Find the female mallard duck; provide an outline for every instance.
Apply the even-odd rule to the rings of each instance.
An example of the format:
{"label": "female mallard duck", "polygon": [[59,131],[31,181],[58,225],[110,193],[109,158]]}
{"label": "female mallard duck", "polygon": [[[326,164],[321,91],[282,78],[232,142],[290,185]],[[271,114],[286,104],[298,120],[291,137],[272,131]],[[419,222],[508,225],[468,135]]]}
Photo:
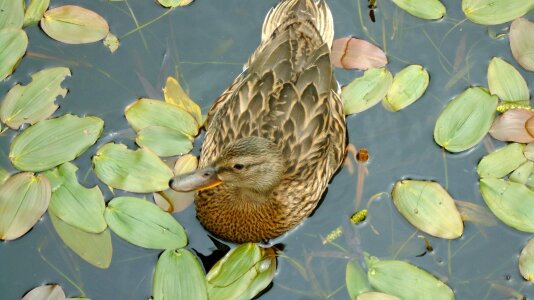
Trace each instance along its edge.
{"label": "female mallard duck", "polygon": [[209,111],[206,126],[207,130],[197,171],[171,180],[171,188],[180,191],[200,190],[195,199],[198,218],[205,228],[217,236],[238,243],[264,241],[279,236],[298,224],[313,211],[317,205],[331,178],[343,161],[346,138],[345,120],[336,82],[330,60],[330,49],[333,37],[333,22],[330,10],[324,0],[284,0],[271,10],[264,21],[261,44],[252,55],[243,72],[217,100]]}

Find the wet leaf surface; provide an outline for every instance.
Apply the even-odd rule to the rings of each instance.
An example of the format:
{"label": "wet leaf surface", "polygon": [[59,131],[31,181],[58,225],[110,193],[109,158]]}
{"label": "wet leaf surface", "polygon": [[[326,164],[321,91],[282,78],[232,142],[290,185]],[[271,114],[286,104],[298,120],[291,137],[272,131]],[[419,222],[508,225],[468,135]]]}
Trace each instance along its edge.
{"label": "wet leaf surface", "polygon": [[346,269],[346,275],[345,277],[348,295],[349,295],[350,299],[355,299],[359,295],[371,291],[370,283],[367,278],[367,274],[355,259],[351,259],[347,264]]}
{"label": "wet leaf surface", "polygon": [[406,67],[396,74],[393,80],[391,87],[387,93],[386,97],[383,102],[386,108],[393,111],[398,111],[410,105],[420,98],[424,93],[428,86],[430,78],[428,72],[421,65],[411,65]]}
{"label": "wet leaf surface", "polygon": [[5,28],[18,29],[22,28],[24,17],[24,0],[0,0],[0,30]]}
{"label": "wet leaf surface", "polygon": [[438,0],[393,0],[394,3],[401,8],[412,15],[419,18],[433,20],[442,18],[446,14],[446,9],[444,5]]}
{"label": "wet leaf surface", "polygon": [[[8,28],[6,29],[0,29],[0,81],[4,80],[8,76],[13,73],[18,63],[25,53],[28,45],[28,38],[24,30],[18,29]],[[7,1],[12,1],[10,0],[4,0]]]}
{"label": "wet leaf surface", "polygon": [[151,150],[159,156],[164,157],[180,155],[190,152],[193,148],[193,138],[179,131],[167,127],[155,126],[149,126],[140,130],[136,139],[136,143],[140,146]]}
{"label": "wet leaf surface", "polygon": [[61,286],[54,284],[50,284],[48,285],[44,285],[37,287],[33,289],[23,296],[21,300],[62,300],[66,299],[65,294]]}
{"label": "wet leaf surface", "polygon": [[529,105],[530,93],[526,81],[519,72],[510,64],[504,60],[498,57],[494,57],[490,62],[488,69],[488,86],[491,93],[498,96],[501,100],[522,105]]}
{"label": "wet leaf surface", "polygon": [[462,0],[462,9],[468,19],[475,23],[486,25],[492,25],[501,24],[515,19],[524,15],[534,8],[534,0]]}
{"label": "wet leaf surface", "polygon": [[196,120],[198,127],[200,127],[203,123],[201,111],[200,107],[193,101],[183,89],[179,82],[173,77],[168,77],[166,83],[164,90],[164,94],[165,102],[173,104],[187,112]]}
{"label": "wet leaf surface", "polygon": [[339,68],[350,69],[355,69],[366,70],[372,68],[380,68],[385,66],[388,62],[387,58],[383,50],[367,41],[351,37],[347,37],[343,38],[340,38],[333,41],[331,53],[331,61],[333,65]]}
{"label": "wet leaf surface", "polygon": [[31,0],[25,11],[24,16],[24,21],[23,25],[26,26],[34,25],[38,23],[40,21],[48,7],[50,3],[50,0]]}
{"label": "wet leaf surface", "polygon": [[530,239],[524,247],[521,252],[519,259],[519,270],[524,279],[534,283],[534,239]]}
{"label": "wet leaf surface", "polygon": [[497,117],[489,131],[490,135],[497,140],[524,143],[529,143],[534,141],[534,137],[528,132],[526,124],[528,120],[534,117],[534,111],[530,109],[510,109]]}
{"label": "wet leaf surface", "polygon": [[162,6],[167,7],[174,7],[185,6],[193,2],[193,0],[157,0]]}
{"label": "wet leaf surface", "polygon": [[483,157],[479,163],[477,168],[477,172],[481,178],[491,177],[492,178],[500,178],[510,173],[528,160],[523,153],[524,145],[516,143],[512,143],[493,152]]}
{"label": "wet leaf surface", "polygon": [[393,77],[387,69],[383,68],[380,69],[372,68],[364,72],[363,76],[357,78],[346,86],[342,88],[342,95],[344,111],[346,115],[364,111],[375,105],[383,99],[390,88],[393,81]]}
{"label": "wet leaf surface", "polygon": [[[525,69],[530,72],[534,72],[534,23],[527,20],[523,18],[518,18],[511,24],[509,37],[511,50],[514,57],[517,62]],[[524,1],[527,2],[533,2],[531,1]]]}

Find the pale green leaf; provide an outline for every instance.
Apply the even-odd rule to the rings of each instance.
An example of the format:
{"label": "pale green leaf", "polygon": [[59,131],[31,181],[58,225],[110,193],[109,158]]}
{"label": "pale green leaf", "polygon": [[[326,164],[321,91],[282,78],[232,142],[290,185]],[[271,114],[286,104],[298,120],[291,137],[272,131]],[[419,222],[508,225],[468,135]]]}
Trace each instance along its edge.
{"label": "pale green leaf", "polygon": [[[0,81],[4,80],[8,76],[13,72],[24,54],[28,45],[28,38],[24,30],[18,29],[8,28],[6,29],[0,29]],[[4,0],[7,1],[12,1],[10,0]]]}
{"label": "pale green leaf", "polygon": [[2,168],[0,168],[0,187],[3,184],[10,178],[11,174],[10,172]]}
{"label": "pale green leaf", "polygon": [[83,259],[92,265],[102,269],[107,269],[111,263],[113,250],[112,249],[112,243],[110,231],[107,229],[99,233],[90,233],[79,229],[66,223],[49,212],[49,216],[53,226],[59,236],[68,247]]}
{"label": "pale green leaf", "polygon": [[141,247],[153,249],[175,249],[184,247],[187,243],[187,237],[183,228],[171,214],[164,212],[158,207],[152,203],[143,199],[131,197],[117,197],[110,201],[105,211],[105,218],[109,226],[113,232],[130,243]]}
{"label": "pale green leaf", "polygon": [[157,0],[162,6],[167,7],[174,7],[185,6],[194,1],[192,0]]}
{"label": "pale green leaf", "polygon": [[393,77],[389,71],[385,68],[375,69],[377,68],[371,68],[364,72],[363,76],[357,78],[346,86],[342,88],[342,92],[343,106],[345,114],[351,114],[360,112],[366,110],[375,105],[384,98],[392,83]]}
{"label": "pale green leaf", "polygon": [[401,300],[401,299],[395,296],[379,292],[366,292],[359,295],[354,299],[359,300]]}
{"label": "pale green leaf", "polygon": [[475,23],[486,25],[492,25],[501,24],[513,20],[526,14],[534,8],[534,0],[462,0],[462,10],[468,19]]}
{"label": "pale green leaf", "polygon": [[[178,192],[171,189],[168,189],[163,191],[159,192],[153,194],[154,201],[159,207],[165,211],[170,212],[178,212],[182,211],[188,207],[193,203],[196,191],[190,192]],[[180,157],[176,162],[174,168],[174,176],[188,173],[193,171],[197,169],[198,161],[197,157],[191,154],[187,154]]]}
{"label": "pale green leaf", "polygon": [[526,158],[532,161],[534,161],[534,142],[526,145],[523,150]]}
{"label": "pale green leaf", "polygon": [[48,7],[50,3],[50,0],[31,0],[30,3],[26,9],[24,16],[24,21],[23,25],[28,26],[36,24],[40,21]]}
{"label": "pale green leaf", "polygon": [[109,32],[103,42],[105,46],[109,49],[111,53],[113,53],[119,48],[120,44],[120,42],[118,38],[113,34]]}
{"label": "pale green leaf", "polygon": [[[509,38],[510,42],[510,46],[513,56],[518,63],[520,65],[525,69],[531,72],[534,72],[534,23],[527,20],[523,18],[519,18],[513,21],[510,28]],[[533,2],[534,0],[524,1],[527,2]]]}
{"label": "pale green leaf", "polygon": [[143,193],[150,192],[161,191],[169,188],[168,184],[174,173],[167,166],[159,157],[150,151],[144,149],[130,150],[123,144],[108,143],[99,149],[93,159],[93,163],[94,171],[98,178],[111,187],[133,192]]}
{"label": "pale green leaf", "polygon": [[47,209],[51,195],[51,190],[49,182],[47,178],[41,175],[34,176],[34,173],[19,173],[9,178],[4,184],[0,186],[0,240],[13,240],[23,235],[35,225]]}
{"label": "pale green leaf", "polygon": [[66,299],[65,294],[61,286],[54,284],[50,284],[48,285],[44,285],[34,288],[24,295],[21,300],[62,300]]}
{"label": "pale green leaf", "polygon": [[32,126],[25,130],[15,138],[11,145],[9,157],[14,166],[20,170],[29,171],[43,171],[74,159],[80,155],[96,142],[102,131],[105,122],[99,118],[90,116],[80,117],[68,114],[57,118],[42,121]]}
{"label": "pale green leaf", "polygon": [[77,167],[70,163],[65,163],[56,168],[45,173],[52,185],[52,196],[49,207],[50,212],[65,222],[82,230],[92,233],[98,233],[104,231],[107,225],[103,215],[105,207],[104,198],[98,186],[88,189],[79,184],[76,175]]}
{"label": "pale green leaf", "polygon": [[444,5],[438,0],[393,0],[394,3],[407,12],[414,16],[419,18],[432,20],[441,18],[446,14],[446,9]]}
{"label": "pale green leaf", "polygon": [[406,67],[396,74],[393,80],[391,87],[387,93],[386,97],[383,102],[384,106],[388,109],[394,111],[398,111],[408,106],[413,103],[421,97],[427,89],[429,82],[429,74],[421,65],[411,65]]}
{"label": "pale green leaf", "polygon": [[18,29],[22,28],[24,17],[24,0],[0,0],[0,30],[7,28]]}
{"label": "pale green leaf", "polygon": [[519,270],[523,278],[531,282],[534,282],[534,238],[529,240],[529,241],[522,250],[519,259]]}
{"label": "pale green leaf", "polygon": [[509,178],[510,181],[522,184],[527,184],[529,178],[531,174],[534,169],[534,162],[530,161],[527,161],[523,163],[523,164],[513,171]]}
{"label": "pale green leaf", "polygon": [[526,81],[522,76],[512,65],[500,58],[495,57],[489,62],[487,78],[488,80],[488,86],[491,93],[498,96],[503,101],[515,103],[522,105],[528,105],[530,97],[529,90]]}
{"label": "pale green leaf", "polygon": [[188,300],[192,299],[199,300],[207,300],[208,298],[206,287],[206,281],[203,270],[197,258],[188,250],[182,248],[177,250],[165,250],[159,258],[155,268],[153,282],[153,292],[154,300]]}
{"label": "pale green leaf", "polygon": [[155,126],[148,126],[140,130],[136,139],[136,143],[141,147],[150,149],[159,156],[165,157],[170,156],[182,155],[192,150],[193,146],[193,138],[179,131],[167,127]]}
{"label": "pale green leaf", "polygon": [[481,178],[491,177],[494,178],[500,178],[512,172],[527,160],[523,152],[524,144],[512,143],[495,151],[483,157],[477,167],[477,172]]}
{"label": "pale green leaf", "polygon": [[189,113],[197,122],[197,124],[199,127],[203,124],[202,120],[202,116],[200,107],[191,99],[183,89],[180,84],[176,79],[172,77],[168,77],[166,83],[164,90],[163,89],[164,94],[165,102],[173,104]]}
{"label": "pale green leaf", "polygon": [[359,264],[356,260],[352,259],[347,263],[346,269],[346,273],[345,277],[347,289],[348,294],[350,299],[356,299],[357,296],[363,293],[371,291],[370,283],[369,282],[366,273]]}
{"label": "pale green leaf", "polygon": [[51,9],[45,12],[40,24],[44,32],[52,38],[61,42],[69,44],[79,44],[95,42],[105,38],[109,31],[109,26],[106,20],[98,14],[92,11],[79,6],[71,5],[66,5]]}
{"label": "pale green leaf", "polygon": [[2,102],[0,109],[0,120],[13,129],[17,129],[24,123],[34,124],[49,117],[55,112],[58,107],[54,102],[58,96],[66,97],[67,89],[61,88],[61,84],[66,77],[71,75],[69,68],[57,67],[59,68],[51,68],[40,71],[32,75],[32,82],[25,86],[18,84],[11,88]]}
{"label": "pale green leaf", "polygon": [[466,90],[450,102],[447,105],[438,118],[434,130],[434,140],[441,146],[451,152],[460,152],[468,149],[479,143],[487,133],[490,128],[495,117],[495,112],[498,100],[496,96],[491,96],[486,89],[478,87],[474,87]]}

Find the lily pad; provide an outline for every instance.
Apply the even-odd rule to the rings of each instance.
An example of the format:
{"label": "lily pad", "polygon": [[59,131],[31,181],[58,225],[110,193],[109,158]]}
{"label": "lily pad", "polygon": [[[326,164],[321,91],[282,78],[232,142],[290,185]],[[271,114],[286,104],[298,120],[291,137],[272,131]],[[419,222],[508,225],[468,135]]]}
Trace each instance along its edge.
{"label": "lily pad", "polygon": [[475,23],[486,25],[496,25],[511,21],[526,14],[534,8],[534,0],[462,0],[462,10],[468,19]]}
{"label": "lily pad", "polygon": [[66,296],[61,286],[54,284],[50,284],[46,285],[43,285],[35,288],[30,291],[23,296],[21,300],[64,300]]}
{"label": "lily pad", "polygon": [[531,282],[534,282],[534,238],[529,240],[529,241],[526,245],[522,250],[519,259],[519,269],[521,274],[523,278]]}
{"label": "lily pad", "polygon": [[489,130],[495,117],[495,111],[498,101],[496,96],[491,96],[486,89],[479,87],[474,87],[466,90],[450,102],[447,105],[438,118],[434,130],[434,139],[436,143],[451,152],[460,152],[468,149],[474,146],[480,142]]}
{"label": "lily pad", "polygon": [[524,154],[526,158],[532,161],[534,161],[534,143],[529,143],[529,144],[525,146],[524,150]]}
{"label": "lily pad", "polygon": [[169,188],[168,184],[173,175],[173,173],[159,157],[147,149],[130,150],[123,144],[108,143],[99,149],[93,159],[93,163],[94,171],[98,178],[111,187],[133,192],[142,193],[152,192],[165,190]]}
{"label": "lily pad", "polygon": [[166,157],[171,156],[182,155],[192,150],[193,146],[193,138],[190,136],[171,128],[158,126],[149,126],[140,130],[136,139],[136,143],[141,147],[150,149],[159,156]]}
{"label": "lily pad", "polygon": [[66,97],[67,89],[61,88],[61,84],[66,77],[71,75],[69,68],[57,67],[59,68],[51,68],[40,71],[32,75],[32,82],[25,86],[18,84],[9,90],[0,107],[0,120],[13,129],[17,129],[24,123],[34,124],[51,116],[57,110],[58,106],[54,102],[58,96]]}
{"label": "lily pad", "polygon": [[387,93],[386,97],[383,102],[386,108],[393,111],[398,111],[412,104],[422,96],[428,87],[430,77],[426,69],[419,65],[411,65],[406,67],[396,74],[393,80],[391,87]]}
{"label": "lily pad", "polygon": [[207,300],[208,296],[206,288],[206,281],[203,270],[197,258],[188,250],[182,248],[177,250],[165,250],[159,258],[155,268],[153,283],[153,292],[154,300],[188,300],[190,299]]}
{"label": "lily pad", "polygon": [[444,188],[438,183],[429,181],[409,180],[401,180],[396,183],[392,192],[392,196],[394,204],[401,214],[416,228],[434,236],[446,239],[455,239],[460,237],[463,233],[463,223],[459,212],[452,198]]}
{"label": "lily pad", "polygon": [[[534,23],[527,20],[523,18],[518,18],[511,24],[509,37],[511,50],[514,58],[523,68],[533,73],[534,71]],[[524,1],[525,3],[534,1]],[[521,1],[512,1],[515,2],[523,2]]]}
{"label": "lily pad", "polygon": [[168,77],[166,83],[164,90],[164,94],[165,102],[176,105],[177,107],[181,108],[187,112],[196,120],[199,127],[203,124],[201,110],[199,106],[187,95],[179,83],[176,79],[172,77]]}
{"label": "lily pad", "polygon": [[506,141],[511,141],[521,143],[529,143],[534,141],[534,137],[529,132],[527,126],[528,120],[534,117],[534,111],[530,109],[524,109],[519,108],[515,109],[511,109],[506,111],[497,117],[489,131],[490,135],[497,140]]}
{"label": "lily pad", "polygon": [[529,89],[525,80],[522,76],[511,64],[500,58],[494,57],[490,62],[488,69],[488,86],[491,93],[498,96],[502,100],[509,102],[516,103],[520,105],[528,105],[530,97]]}
{"label": "lily pad", "polygon": [[167,7],[174,7],[185,6],[193,2],[193,0],[158,0],[158,1],[162,6]]}
{"label": "lily pad", "polygon": [[489,177],[494,178],[500,178],[510,173],[528,160],[523,153],[524,145],[516,143],[512,143],[489,154],[482,158],[478,165],[477,172],[481,178],[485,178]]}
{"label": "lily pad", "polygon": [[385,68],[375,69],[377,68],[371,68],[364,72],[363,76],[357,78],[342,89],[343,108],[346,115],[360,112],[366,110],[380,102],[385,96],[393,81],[393,77],[389,71]]}
{"label": "lily pad", "polygon": [[368,267],[368,277],[372,287],[376,290],[385,293],[404,299],[417,300],[425,300],[429,299],[436,300],[451,300],[455,298],[452,289],[445,284],[426,271],[406,262],[397,260],[379,260],[378,258],[366,255],[366,260]]}
{"label": "lily pad", "polygon": [[516,169],[513,172],[509,177],[510,181],[522,184],[527,184],[528,180],[530,176],[534,170],[534,162],[530,161],[526,161],[520,166]]}
{"label": "lily pad", "polygon": [[2,168],[0,168],[0,186],[6,182],[10,177],[11,176],[10,172]]}
{"label": "lily pad", "polygon": [[51,195],[51,191],[50,184],[47,178],[42,175],[35,176],[33,173],[19,173],[9,178],[4,184],[0,186],[0,240],[13,240],[23,235],[35,225],[47,209]]}
{"label": "lily pad", "polygon": [[444,16],[446,12],[446,7],[438,0],[392,0],[395,4],[410,14],[418,18],[431,20],[440,19]]}
{"label": "lily pad", "polygon": [[105,122],[99,118],[90,116],[80,117],[68,114],[57,118],[42,121],[32,126],[25,130],[12,141],[9,157],[14,166],[19,170],[30,171],[44,171],[76,158],[84,152],[92,145],[96,142],[102,131]]}
{"label": "lily pad", "polygon": [[23,26],[28,26],[36,24],[40,21],[48,7],[50,3],[50,0],[31,0],[24,14],[24,19]]}
{"label": "lily pad", "polygon": [[371,291],[370,283],[369,282],[366,273],[356,260],[352,259],[347,263],[346,270],[346,283],[347,289],[350,299],[356,299],[357,296],[363,293]]}
{"label": "lily pad", "polygon": [[534,192],[524,185],[506,180],[494,178],[484,178],[480,180],[480,190],[484,200],[494,215],[507,225],[521,231],[528,232],[534,232]]}
{"label": "lily pad", "polygon": [[112,243],[110,231],[107,229],[99,233],[90,233],[68,224],[49,212],[49,216],[52,224],[59,236],[68,247],[83,259],[92,265],[102,269],[107,269],[111,263],[112,257]]}
{"label": "lily pad", "polygon": [[24,0],[0,0],[0,30],[7,28],[18,29],[22,28],[24,16]]}
{"label": "lily pad", "polygon": [[379,68],[383,67],[388,63],[387,58],[383,50],[367,41],[350,37],[345,37],[334,40],[332,46],[331,54],[330,58],[333,65],[339,68],[350,69],[357,69],[366,70],[372,68]]}
{"label": "lily pad", "polygon": [[76,175],[77,167],[70,163],[65,163],[54,169],[45,173],[52,185],[52,196],[48,210],[63,221],[82,230],[92,233],[98,233],[104,231],[107,225],[103,215],[104,214],[105,204],[103,196],[98,186],[88,189],[79,184]]}
{"label": "lily pad", "polygon": [[366,292],[359,295],[354,299],[359,300],[401,300],[400,298],[388,294],[377,292]]}
{"label": "lily pad", "polygon": [[96,42],[106,37],[109,32],[109,26],[106,20],[98,14],[92,11],[79,6],[69,5],[65,5],[54,8],[47,11],[41,20],[41,27],[45,33],[54,39],[67,44],[79,44]]}
{"label": "lily pad", "polygon": [[146,248],[155,249],[175,249],[184,247],[187,243],[187,237],[183,228],[171,214],[164,212],[154,204],[143,199],[131,197],[117,197],[110,201],[105,211],[105,218],[112,231],[125,240],[135,245]]}
{"label": "lily pad", "polygon": [[[28,45],[28,38],[24,30],[18,29],[9,28],[5,29],[0,29],[0,81],[4,80],[8,76],[12,73],[21,59],[25,53]],[[12,1],[10,0],[4,0],[7,1]]]}

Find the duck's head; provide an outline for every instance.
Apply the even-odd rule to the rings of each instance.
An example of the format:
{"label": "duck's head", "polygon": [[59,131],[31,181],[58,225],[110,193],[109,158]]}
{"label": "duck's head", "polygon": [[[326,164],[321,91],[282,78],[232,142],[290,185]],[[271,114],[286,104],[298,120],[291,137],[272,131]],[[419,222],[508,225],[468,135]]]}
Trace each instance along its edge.
{"label": "duck's head", "polygon": [[215,161],[205,168],[197,170],[191,173],[177,176],[170,181],[170,187],[177,191],[183,192],[206,189],[213,187],[222,183],[228,187],[244,190],[249,190],[261,194],[268,194],[279,184],[286,168],[282,153],[279,147],[274,143],[267,139],[259,137],[248,137],[237,140],[226,147]]}

